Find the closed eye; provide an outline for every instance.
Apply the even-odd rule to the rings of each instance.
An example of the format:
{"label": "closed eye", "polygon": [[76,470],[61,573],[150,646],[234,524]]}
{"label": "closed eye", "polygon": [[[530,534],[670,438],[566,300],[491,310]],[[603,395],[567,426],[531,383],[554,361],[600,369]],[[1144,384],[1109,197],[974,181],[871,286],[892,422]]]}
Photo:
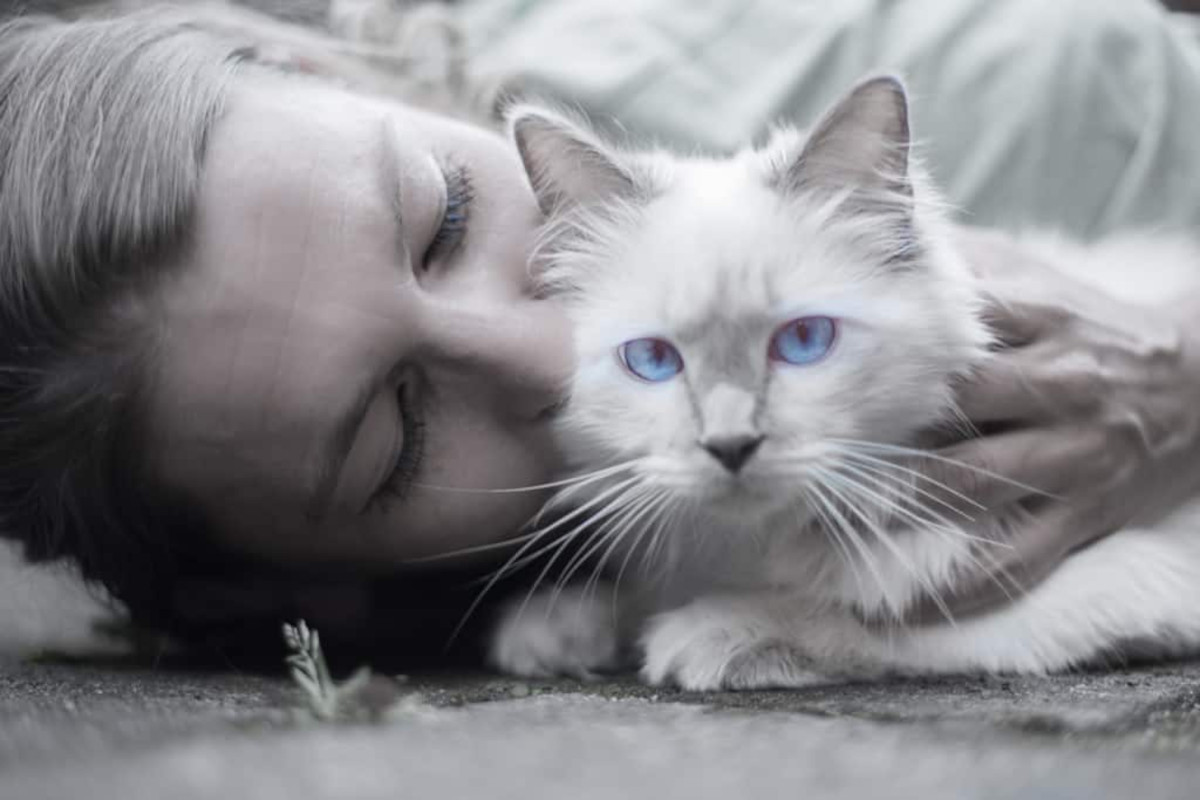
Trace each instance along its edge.
{"label": "closed eye", "polygon": [[441,167],[445,188],[445,199],[440,221],[437,229],[421,260],[421,270],[428,270],[433,264],[448,258],[460,247],[467,231],[474,195],[471,177],[465,166],[460,165],[448,166],[443,163]]}
{"label": "closed eye", "polygon": [[415,404],[410,384],[402,382],[396,391],[397,413],[399,413],[401,437],[389,472],[374,494],[373,501],[382,504],[403,500],[409,493],[419,473],[423,459],[425,424]]}

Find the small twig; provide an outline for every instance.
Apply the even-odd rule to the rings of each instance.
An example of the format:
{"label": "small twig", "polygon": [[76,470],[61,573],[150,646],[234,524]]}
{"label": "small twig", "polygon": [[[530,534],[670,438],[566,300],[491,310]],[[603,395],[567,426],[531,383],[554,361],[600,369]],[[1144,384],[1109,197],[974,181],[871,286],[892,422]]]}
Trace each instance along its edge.
{"label": "small twig", "polygon": [[285,659],[292,678],[304,693],[308,708],[317,719],[329,722],[337,717],[338,692],[329,672],[321,647],[318,633],[301,620],[295,625],[283,624],[284,641],[291,652]]}
{"label": "small twig", "polygon": [[398,708],[402,694],[397,680],[374,674],[365,666],[359,668],[340,684],[332,678],[323,654],[318,632],[308,627],[305,621],[301,620],[294,625],[283,624],[283,636],[290,653],[285,659],[292,679],[303,692],[308,710],[318,721],[327,722],[365,717],[376,720],[385,719],[390,711]]}

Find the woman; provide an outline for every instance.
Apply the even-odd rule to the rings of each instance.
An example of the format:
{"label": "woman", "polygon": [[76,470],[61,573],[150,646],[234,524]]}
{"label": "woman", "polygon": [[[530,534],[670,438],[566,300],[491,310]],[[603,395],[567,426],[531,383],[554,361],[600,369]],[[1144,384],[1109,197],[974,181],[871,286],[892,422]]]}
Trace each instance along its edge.
{"label": "woman", "polygon": [[500,137],[480,129],[252,65],[228,43],[172,22],[145,17],[71,25],[29,21],[12,23],[2,31],[4,265],[4,530],[35,560],[68,556],[127,604],[137,620],[174,627],[177,611],[209,612],[180,582],[230,576],[232,563],[286,564],[288,570],[369,578],[418,557],[504,538],[538,508],[539,494],[444,494],[425,485],[508,486],[543,483],[558,467],[545,427],[569,365],[569,336],[558,308],[534,298],[524,263],[538,214],[515,155]]}
{"label": "woman", "polygon": [[[31,560],[69,559],[125,603],[136,621],[185,636],[253,627],[297,615],[361,638],[381,606],[423,625],[422,611],[441,609],[446,578],[405,573],[395,592],[369,593],[362,587],[426,558],[494,545],[517,533],[545,496],[537,491],[460,491],[533,486],[553,479],[562,467],[546,430],[570,366],[570,333],[559,308],[536,295],[525,261],[539,216],[519,163],[504,140],[479,128],[255,64],[236,44],[161,18],[137,17],[72,25],[18,20],[0,29],[0,503],[3,535],[20,541]],[[972,237],[970,247],[1006,310],[996,321],[1019,345],[963,399],[979,421],[1017,422],[1020,431],[957,446],[955,456],[1072,497],[1025,531],[1012,560],[1043,571],[1075,545],[1109,531],[1148,500],[1161,464],[1196,445],[1198,425],[1191,405],[1200,369],[1182,356],[1197,316],[1163,316],[1111,333],[1124,310],[1117,301],[1046,284],[1042,265],[1016,265],[1002,240]],[[1095,457],[1118,452],[1106,436],[1112,419],[1131,416],[1178,433],[1167,449],[1138,449],[1133,461]],[[1063,352],[1093,354],[1118,392],[1094,398],[1092,378],[1076,393],[1054,362]],[[971,480],[970,491],[995,503],[1029,500],[1002,483]],[[1024,366],[1018,389],[989,400],[1013,364]],[[1070,480],[1079,465],[1111,467],[1084,487]],[[462,606],[446,600],[446,618],[456,622]],[[1061,445],[1031,455],[1030,441]]]}

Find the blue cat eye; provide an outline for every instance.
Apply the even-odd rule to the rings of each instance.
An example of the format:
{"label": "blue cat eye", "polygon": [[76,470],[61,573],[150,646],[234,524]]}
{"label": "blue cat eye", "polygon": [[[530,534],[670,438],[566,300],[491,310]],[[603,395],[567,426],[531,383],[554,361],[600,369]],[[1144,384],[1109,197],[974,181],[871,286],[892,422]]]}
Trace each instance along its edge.
{"label": "blue cat eye", "polygon": [[638,378],[651,382],[662,382],[670,379],[683,370],[683,359],[675,347],[664,339],[648,337],[629,341],[622,344],[618,349],[621,361],[629,372]]}
{"label": "blue cat eye", "polygon": [[772,337],[769,347],[769,357],[773,360],[795,365],[804,365],[813,363],[823,358],[832,346],[836,333],[836,323],[831,317],[813,316],[791,320],[778,328]]}

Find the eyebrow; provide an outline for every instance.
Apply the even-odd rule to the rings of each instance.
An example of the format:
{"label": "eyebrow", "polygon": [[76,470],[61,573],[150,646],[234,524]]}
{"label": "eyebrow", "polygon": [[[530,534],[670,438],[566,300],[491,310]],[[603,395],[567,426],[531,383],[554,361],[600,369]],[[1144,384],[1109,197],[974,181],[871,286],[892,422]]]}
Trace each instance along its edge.
{"label": "eyebrow", "polygon": [[[374,377],[357,388],[353,400],[337,418],[318,450],[318,464],[315,474],[314,487],[310,494],[306,515],[310,521],[318,522],[328,514],[336,490],[360,428],[374,398],[397,370],[393,368],[383,375]],[[403,231],[403,216],[401,202],[400,164],[394,120],[390,117],[385,117],[380,127],[380,137],[377,143],[377,170],[382,179],[380,188],[393,213],[397,240],[403,253],[406,247]]]}

